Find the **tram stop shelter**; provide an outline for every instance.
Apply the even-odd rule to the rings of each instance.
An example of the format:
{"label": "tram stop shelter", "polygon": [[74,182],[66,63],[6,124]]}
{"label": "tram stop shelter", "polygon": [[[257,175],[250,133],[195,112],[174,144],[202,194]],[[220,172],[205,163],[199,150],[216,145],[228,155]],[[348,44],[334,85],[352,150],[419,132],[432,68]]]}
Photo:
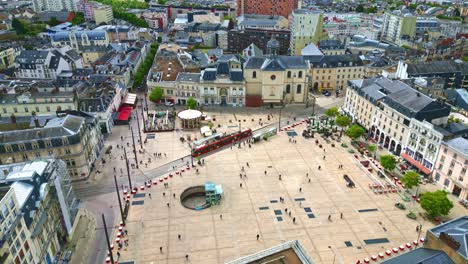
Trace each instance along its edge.
{"label": "tram stop shelter", "polygon": [[195,128],[200,126],[201,117],[202,113],[200,111],[191,109],[187,109],[189,110],[185,110],[178,113],[178,117],[182,120],[182,127],[185,128]]}

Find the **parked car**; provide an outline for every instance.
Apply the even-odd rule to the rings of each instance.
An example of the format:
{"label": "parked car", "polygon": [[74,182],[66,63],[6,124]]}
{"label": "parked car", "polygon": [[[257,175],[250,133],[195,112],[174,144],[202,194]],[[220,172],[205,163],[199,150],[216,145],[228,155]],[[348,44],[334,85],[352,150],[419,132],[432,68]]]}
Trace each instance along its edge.
{"label": "parked car", "polygon": [[165,104],[163,105],[170,107],[174,106],[175,105],[171,102],[165,102]]}
{"label": "parked car", "polygon": [[322,93],[322,94],[326,96],[330,96],[331,95],[329,91],[324,90]]}

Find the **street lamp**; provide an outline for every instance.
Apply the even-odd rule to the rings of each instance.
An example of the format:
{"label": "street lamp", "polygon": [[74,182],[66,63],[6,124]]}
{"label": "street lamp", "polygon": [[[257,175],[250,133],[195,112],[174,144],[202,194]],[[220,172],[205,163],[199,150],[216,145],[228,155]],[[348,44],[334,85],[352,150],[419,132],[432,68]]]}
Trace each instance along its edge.
{"label": "street lamp", "polygon": [[114,261],[113,254],[110,243],[109,236],[107,229],[107,227],[105,219],[104,214],[102,214],[102,219],[104,227],[104,230],[106,238],[107,245],[110,259],[112,264],[116,263]]}
{"label": "street lamp", "polygon": [[143,144],[141,136],[141,131],[139,122],[138,113],[137,111],[136,115],[137,121],[137,125],[139,136],[140,145],[143,150],[143,145],[141,144]]}
{"label": "street lamp", "polygon": [[332,250],[334,255],[333,260],[333,264],[335,264],[336,252],[331,248],[333,247],[329,246],[327,247]]}
{"label": "street lamp", "polygon": [[117,195],[119,204],[119,207],[120,211],[123,224],[124,226],[125,224],[125,219],[123,210],[121,200],[119,191],[118,186],[116,175],[114,173],[114,178],[116,190]]}
{"label": "street lamp", "polygon": [[123,148],[125,161],[126,164],[127,174],[130,190],[132,190],[132,185],[130,175],[130,171],[127,155],[125,147]]}
{"label": "street lamp", "polygon": [[138,161],[137,156],[136,148],[135,144],[135,140],[133,130],[132,126],[131,128],[130,126],[131,130],[133,145],[133,150],[136,164],[136,168],[139,169]]}
{"label": "street lamp", "polygon": [[422,224],[421,224],[419,225],[418,226],[418,236],[417,241],[418,243],[421,241],[419,241],[422,230]]}

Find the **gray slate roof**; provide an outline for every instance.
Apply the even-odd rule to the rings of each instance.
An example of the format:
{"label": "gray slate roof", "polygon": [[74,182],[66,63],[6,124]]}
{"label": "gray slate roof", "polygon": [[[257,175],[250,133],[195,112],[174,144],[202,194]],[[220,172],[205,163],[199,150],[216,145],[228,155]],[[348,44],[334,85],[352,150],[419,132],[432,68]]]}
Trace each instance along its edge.
{"label": "gray slate roof", "polygon": [[245,69],[261,69],[265,71],[282,71],[286,69],[307,69],[308,67],[306,62],[303,56],[279,56],[271,57],[264,56],[260,57],[249,57],[244,66]]}
{"label": "gray slate roof", "polygon": [[456,251],[468,261],[468,215],[463,216],[439,225],[429,230],[429,232],[433,233],[435,236],[439,237],[441,232],[443,232],[449,235],[460,244],[460,248]]}
{"label": "gray slate roof", "polygon": [[468,140],[462,137],[458,137],[447,141],[445,143],[452,148],[456,150],[460,153],[464,153],[466,157],[467,155],[468,157]]}
{"label": "gray slate roof", "polygon": [[459,67],[460,65],[452,61],[434,61],[432,62],[426,63],[408,64],[407,73],[411,75],[424,74],[447,73],[461,72]]}
{"label": "gray slate roof", "polygon": [[66,117],[60,118],[56,118],[49,121],[44,128],[40,128],[2,132],[0,134],[0,143],[12,143],[20,141],[22,142],[35,140],[49,138],[59,138],[65,136],[70,136],[76,134],[84,123],[85,119],[77,116],[67,115]]}
{"label": "gray slate roof", "polygon": [[404,254],[397,256],[383,262],[381,264],[454,264],[454,262],[450,259],[446,253],[442,251],[424,248],[420,248],[413,250]]}
{"label": "gray slate roof", "polygon": [[49,53],[49,51],[35,50],[22,50],[18,56],[16,57],[16,61],[20,63],[29,64],[35,64],[39,61],[37,60],[45,60],[47,56]]}
{"label": "gray slate roof", "polygon": [[178,73],[176,81],[183,82],[197,82],[197,84],[200,80],[200,78],[201,74],[197,73],[189,73],[181,72],[179,73]]}

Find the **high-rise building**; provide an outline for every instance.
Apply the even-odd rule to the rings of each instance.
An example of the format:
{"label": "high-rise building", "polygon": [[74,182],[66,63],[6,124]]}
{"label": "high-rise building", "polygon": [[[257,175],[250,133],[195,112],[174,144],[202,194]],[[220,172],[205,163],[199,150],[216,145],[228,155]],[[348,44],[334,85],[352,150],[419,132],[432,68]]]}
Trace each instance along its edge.
{"label": "high-rise building", "polygon": [[34,11],[38,12],[47,11],[76,11],[77,9],[77,4],[76,0],[33,0],[32,2]]}
{"label": "high-rise building", "polygon": [[286,0],[282,1],[272,0],[258,0],[254,1],[246,0],[237,0],[237,5],[238,7],[237,12],[238,16],[245,14],[251,14],[270,15],[283,16],[287,18],[295,9],[299,8],[298,3],[300,2],[297,0]]}
{"label": "high-rise building", "polygon": [[291,30],[290,49],[291,55],[301,55],[301,50],[306,46],[311,43],[317,44],[320,39],[322,33],[323,23],[323,13],[318,10],[313,10],[297,9],[292,13],[291,26]]}
{"label": "high-rise building", "polygon": [[392,43],[399,44],[402,38],[411,39],[414,37],[416,30],[416,17],[410,14],[402,14],[400,10],[396,10],[391,13],[389,12],[385,13],[382,26],[382,41],[384,41]]}

